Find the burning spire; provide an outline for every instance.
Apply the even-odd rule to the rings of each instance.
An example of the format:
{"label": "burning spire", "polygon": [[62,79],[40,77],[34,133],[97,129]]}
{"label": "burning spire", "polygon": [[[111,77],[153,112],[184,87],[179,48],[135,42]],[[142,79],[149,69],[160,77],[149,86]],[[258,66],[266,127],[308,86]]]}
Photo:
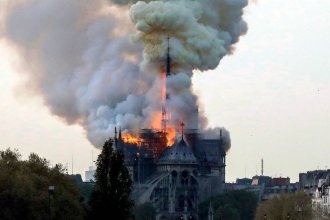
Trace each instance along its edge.
{"label": "burning spire", "polygon": [[167,40],[167,58],[166,62],[167,60],[166,65],[166,77],[169,77],[171,74],[170,63],[171,65],[170,52],[170,38],[168,34],[167,38],[168,42]]}
{"label": "burning spire", "polygon": [[170,98],[169,91],[168,93],[167,86],[167,80],[170,75],[171,75],[171,71],[170,67],[171,63],[170,56],[170,45],[169,43],[170,39],[168,34],[167,40],[168,38],[167,45],[167,50],[166,69],[166,73],[164,74],[165,76],[163,80],[162,91],[162,116],[161,123],[162,131],[165,133],[167,133],[167,123],[168,119],[167,108],[167,103]]}

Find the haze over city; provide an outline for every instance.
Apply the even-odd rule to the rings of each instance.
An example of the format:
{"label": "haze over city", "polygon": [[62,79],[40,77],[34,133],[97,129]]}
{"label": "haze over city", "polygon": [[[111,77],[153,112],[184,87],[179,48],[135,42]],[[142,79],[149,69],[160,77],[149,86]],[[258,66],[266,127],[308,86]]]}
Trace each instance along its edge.
{"label": "haze over city", "polygon": [[[195,71],[192,81],[194,91],[198,96],[201,110],[205,112],[210,127],[224,127],[230,132],[231,147],[227,154],[226,181],[231,182],[238,178],[260,174],[262,157],[264,161],[264,174],[276,177],[290,177],[292,181],[297,181],[299,172],[317,169],[325,169],[328,165],[330,138],[328,134],[330,127],[330,103],[328,95],[330,94],[330,43],[330,28],[329,19],[330,2],[326,0],[313,1],[299,0],[286,1],[282,0],[261,0],[250,2],[245,9],[244,19],[248,26],[247,33],[240,37],[233,53],[223,57],[216,69],[205,72]],[[34,69],[22,69],[22,54],[12,41],[8,26],[14,12],[8,6],[11,2],[6,0],[0,2],[0,46],[1,50],[0,69],[1,76],[0,85],[0,130],[1,134],[0,149],[17,148],[24,158],[32,151],[50,160],[51,163],[61,163],[68,166],[68,173],[84,173],[96,158],[99,152],[86,137],[86,131],[73,120],[69,126],[64,119],[54,115],[44,103],[42,96],[34,92],[33,83],[29,83],[31,73],[25,73]],[[45,9],[41,7],[32,9],[43,15]],[[123,18],[129,20],[128,14],[117,14]],[[35,26],[43,25],[41,20],[35,20]],[[51,15],[49,21],[57,21]],[[23,33],[27,36],[34,33]],[[33,61],[23,60],[28,63]]]}

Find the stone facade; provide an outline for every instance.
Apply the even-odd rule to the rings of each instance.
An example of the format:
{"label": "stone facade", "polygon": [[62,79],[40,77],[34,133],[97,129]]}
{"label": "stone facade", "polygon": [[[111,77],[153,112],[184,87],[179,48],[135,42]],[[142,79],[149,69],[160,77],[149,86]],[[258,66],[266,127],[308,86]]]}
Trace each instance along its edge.
{"label": "stone facade", "polygon": [[[122,149],[125,155],[125,160],[128,167],[131,172],[134,183],[133,197],[137,204],[142,204],[146,202],[151,202],[157,211],[157,219],[197,219],[198,213],[198,204],[212,196],[222,193],[225,181],[225,156],[224,145],[220,134],[219,139],[206,139],[200,138],[198,134],[193,135],[191,133],[184,135],[172,146],[167,148],[160,153],[158,158],[152,153],[145,148],[140,146],[135,147],[131,144],[126,144],[116,139],[116,147]],[[148,145],[148,150],[152,147]]]}

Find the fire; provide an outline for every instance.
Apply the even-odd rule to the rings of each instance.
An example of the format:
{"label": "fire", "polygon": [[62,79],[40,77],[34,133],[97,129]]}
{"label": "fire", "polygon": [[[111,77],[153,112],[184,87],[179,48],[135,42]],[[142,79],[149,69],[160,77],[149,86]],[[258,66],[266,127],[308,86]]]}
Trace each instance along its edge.
{"label": "fire", "polygon": [[175,140],[175,138],[176,134],[175,129],[169,127],[168,129],[167,127],[167,146],[172,146],[174,144]]}
{"label": "fire", "polygon": [[[161,123],[160,123],[162,119],[162,113],[160,112],[155,112],[152,117],[151,123],[151,127],[154,129],[159,130],[161,129]],[[176,135],[175,129],[170,126],[170,124],[167,124],[166,133],[167,131],[167,146],[172,146],[174,144]]]}
{"label": "fire", "polygon": [[164,105],[166,101],[166,72],[165,72],[161,74],[162,86],[162,101]]}
{"label": "fire", "polygon": [[[159,140],[159,143],[162,143],[162,147],[168,147],[173,145],[175,141],[176,132],[174,128],[168,123],[170,118],[170,114],[167,112],[166,105],[167,98],[166,87],[166,72],[165,72],[161,74],[162,84],[161,92],[162,94],[161,100],[162,98],[162,106],[161,111],[156,111],[152,113],[151,118],[150,124],[149,126],[157,133],[162,140]],[[142,135],[142,138],[138,136],[127,133],[123,135],[122,139],[125,143],[142,145],[144,144],[148,145],[148,141],[144,141],[144,137]],[[166,140],[164,140],[165,136],[164,134],[166,134]]]}
{"label": "fire", "polygon": [[151,126],[152,128],[156,129],[160,129],[161,127],[161,122],[160,124],[162,117],[162,113],[160,112],[155,112],[152,117]]}
{"label": "fire", "polygon": [[143,141],[142,139],[138,137],[131,134],[123,134],[123,137],[122,138],[125,143],[133,144],[137,144],[140,145]]}

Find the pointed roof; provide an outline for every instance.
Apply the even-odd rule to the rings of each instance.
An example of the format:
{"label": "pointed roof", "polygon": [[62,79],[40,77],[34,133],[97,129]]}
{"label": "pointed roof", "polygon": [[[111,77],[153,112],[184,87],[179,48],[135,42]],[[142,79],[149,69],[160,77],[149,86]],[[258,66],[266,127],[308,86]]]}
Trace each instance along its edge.
{"label": "pointed roof", "polygon": [[198,162],[196,158],[191,149],[184,140],[183,137],[177,144],[163,152],[158,162],[160,164],[197,164]]}

